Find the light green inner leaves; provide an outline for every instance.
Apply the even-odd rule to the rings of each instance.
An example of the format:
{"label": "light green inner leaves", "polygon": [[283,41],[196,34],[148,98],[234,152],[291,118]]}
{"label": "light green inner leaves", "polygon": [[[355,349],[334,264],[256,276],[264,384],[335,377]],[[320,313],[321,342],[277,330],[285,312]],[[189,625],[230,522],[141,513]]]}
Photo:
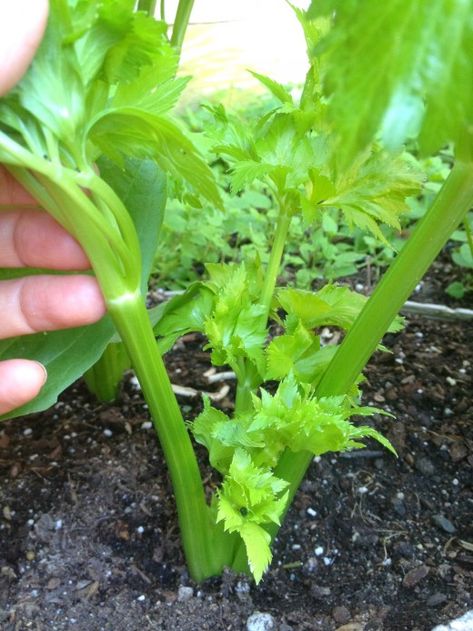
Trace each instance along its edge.
{"label": "light green inner leaves", "polygon": [[256,581],[260,580],[271,559],[270,539],[263,527],[272,522],[278,524],[286,508],[287,498],[285,491],[287,483],[274,475],[273,470],[285,448],[295,452],[308,451],[316,455],[332,451],[340,451],[362,447],[361,439],[368,437],[378,440],[381,444],[394,453],[391,444],[374,429],[368,426],[355,426],[349,420],[352,415],[369,415],[381,410],[351,405],[346,396],[318,398],[314,395],[314,387],[298,381],[291,372],[280,384],[274,396],[262,388],[259,396],[253,395],[253,408],[250,412],[230,418],[221,411],[214,408],[205,400],[204,410],[190,425],[196,440],[207,447],[211,464],[225,477],[218,493],[218,520],[223,522],[225,530],[239,533],[245,543],[250,567]]}

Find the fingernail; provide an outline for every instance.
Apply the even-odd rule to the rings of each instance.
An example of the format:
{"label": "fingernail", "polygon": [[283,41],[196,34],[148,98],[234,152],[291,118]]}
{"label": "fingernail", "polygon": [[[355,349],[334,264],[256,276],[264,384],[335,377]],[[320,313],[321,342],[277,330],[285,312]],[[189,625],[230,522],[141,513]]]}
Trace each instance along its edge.
{"label": "fingernail", "polygon": [[46,368],[45,369],[44,365],[37,361],[34,361],[34,363],[38,365],[42,370],[43,374],[43,377],[42,386],[46,383],[48,375]]}

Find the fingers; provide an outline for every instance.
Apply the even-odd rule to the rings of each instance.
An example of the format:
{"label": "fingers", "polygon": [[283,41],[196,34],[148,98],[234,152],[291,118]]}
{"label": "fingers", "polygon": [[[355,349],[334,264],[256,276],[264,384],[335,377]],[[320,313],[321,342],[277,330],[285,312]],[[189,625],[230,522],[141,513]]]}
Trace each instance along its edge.
{"label": "fingers", "polygon": [[24,190],[22,186],[7,172],[5,168],[0,165],[0,206],[33,205],[38,206],[36,200]]}
{"label": "fingers", "polygon": [[0,95],[5,93],[22,77],[30,63],[42,38],[46,24],[48,9],[48,0],[16,0],[9,2],[2,0],[0,4]]}
{"label": "fingers", "polygon": [[105,304],[96,280],[92,277],[80,275],[62,276],[33,276],[15,280],[3,281],[0,285],[0,339],[44,331],[80,326],[93,323],[101,318],[105,312]]}
{"label": "fingers", "polygon": [[60,269],[81,270],[88,269],[90,265],[82,249],[72,236],[68,233],[52,218],[44,212],[33,210],[29,211],[21,211],[1,212],[0,217],[0,267],[39,267],[53,269]]}
{"label": "fingers", "polygon": [[0,415],[4,414],[26,403],[35,397],[39,392],[46,380],[46,371],[42,365],[35,361],[27,360],[13,359],[0,362]]}

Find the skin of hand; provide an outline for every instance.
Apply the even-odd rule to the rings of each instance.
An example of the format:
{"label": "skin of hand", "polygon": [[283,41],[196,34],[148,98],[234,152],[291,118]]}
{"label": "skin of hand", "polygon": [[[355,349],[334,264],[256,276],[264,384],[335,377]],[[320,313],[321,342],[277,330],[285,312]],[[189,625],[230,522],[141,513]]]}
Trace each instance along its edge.
{"label": "skin of hand", "polygon": [[[0,282],[0,339],[26,334],[89,324],[101,318],[105,312],[105,305],[96,280],[89,276],[77,274],[72,276],[33,276]],[[86,256],[76,241],[46,213],[37,208],[37,204],[0,165],[0,267],[39,267],[61,270],[86,270],[89,266]],[[48,11],[48,0],[17,0],[8,3],[0,0],[0,96],[4,94],[20,80],[31,62],[45,30]],[[0,362],[0,415],[28,402],[38,394],[47,377],[45,368],[38,362],[22,359],[11,359]]]}

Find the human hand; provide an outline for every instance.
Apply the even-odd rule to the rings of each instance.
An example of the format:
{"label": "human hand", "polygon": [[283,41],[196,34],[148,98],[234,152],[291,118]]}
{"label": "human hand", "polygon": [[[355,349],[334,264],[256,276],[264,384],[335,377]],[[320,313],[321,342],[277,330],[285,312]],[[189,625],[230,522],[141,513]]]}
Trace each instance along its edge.
{"label": "human hand", "polygon": [[[99,319],[105,312],[104,302],[95,279],[86,275],[62,276],[43,275],[0,282],[0,339],[26,334],[89,324]],[[0,267],[38,267],[67,270],[84,270],[90,266],[78,243],[48,215],[40,210],[35,202],[4,169],[0,166]],[[23,75],[32,59],[42,37],[46,22],[48,6],[47,0],[17,0],[8,3],[0,1],[0,96],[13,86]],[[31,400],[38,394],[46,379],[46,369],[38,362],[21,359],[0,361],[0,415],[5,413]]]}

